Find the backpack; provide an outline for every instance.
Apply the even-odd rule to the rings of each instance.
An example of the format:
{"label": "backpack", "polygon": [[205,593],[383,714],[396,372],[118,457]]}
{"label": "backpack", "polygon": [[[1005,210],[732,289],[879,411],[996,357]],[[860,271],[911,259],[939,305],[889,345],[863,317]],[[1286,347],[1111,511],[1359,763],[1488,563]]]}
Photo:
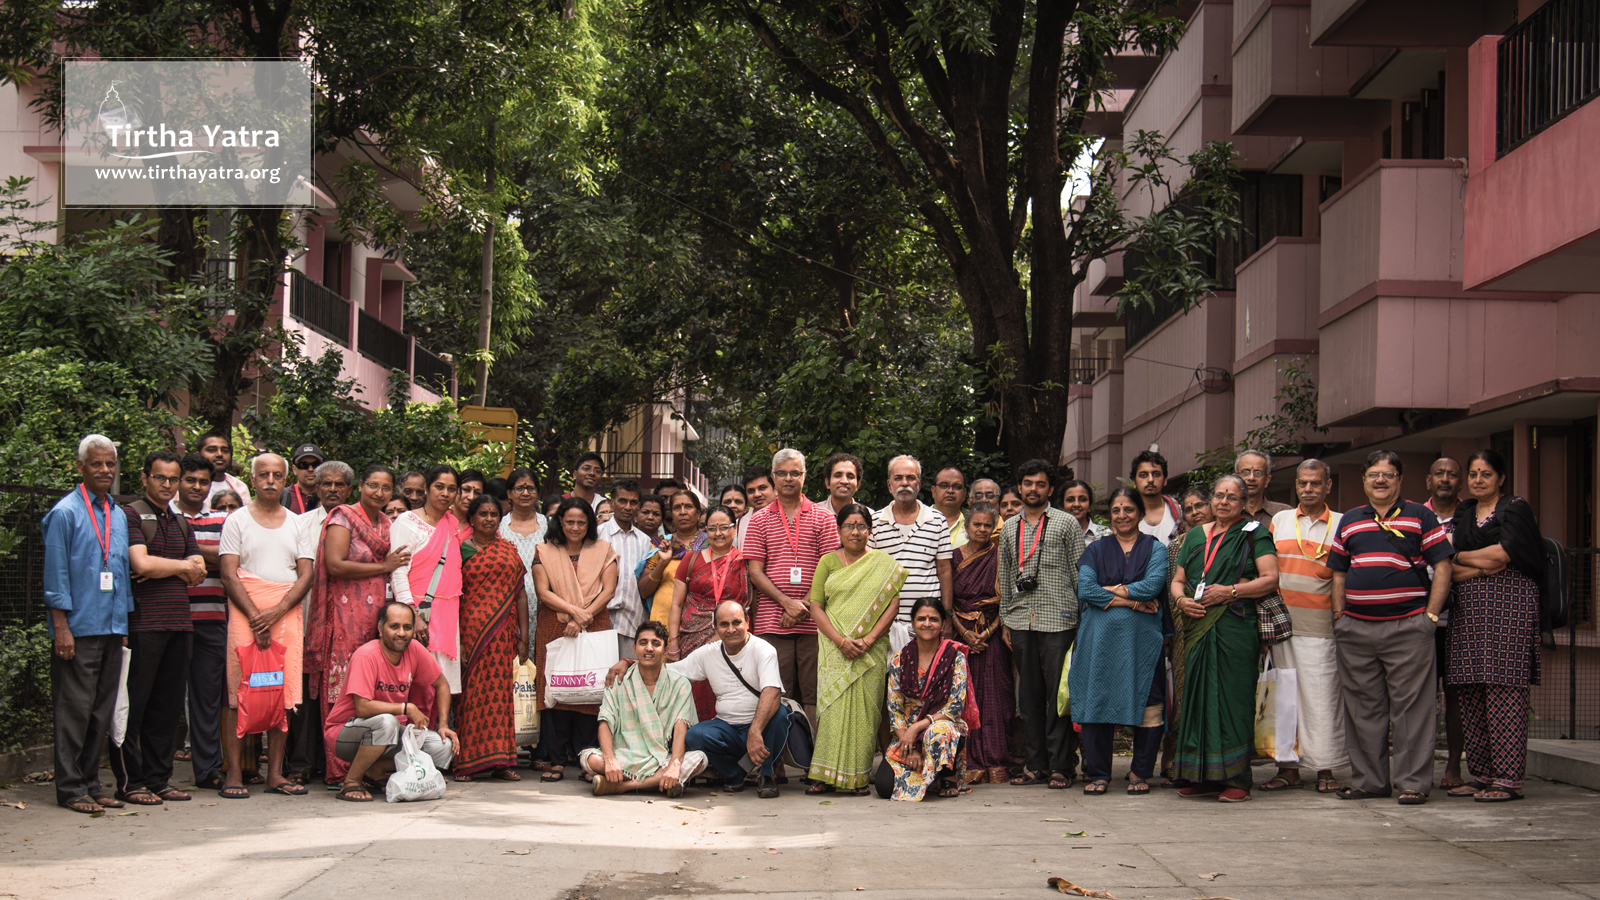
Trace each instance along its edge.
{"label": "backpack", "polygon": [[[156,508],[144,496],[127,504],[128,508],[133,510],[138,515],[138,523],[147,546],[154,540],[158,527],[158,517]],[[186,516],[179,514],[174,514],[180,525],[186,546],[190,538],[190,526]]]}
{"label": "backpack", "polygon": [[1570,570],[1566,548],[1553,538],[1544,537],[1542,541],[1546,562],[1545,578],[1540,586],[1540,631],[1550,631],[1567,626],[1570,619]]}

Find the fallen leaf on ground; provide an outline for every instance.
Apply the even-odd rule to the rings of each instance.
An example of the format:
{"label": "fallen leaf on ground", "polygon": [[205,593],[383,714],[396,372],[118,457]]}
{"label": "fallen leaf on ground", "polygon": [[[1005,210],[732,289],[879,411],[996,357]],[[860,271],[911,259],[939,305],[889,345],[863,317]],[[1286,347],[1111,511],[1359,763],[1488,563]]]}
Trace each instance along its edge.
{"label": "fallen leaf on ground", "polygon": [[824,800],[826,801],[820,801],[818,805],[833,805],[833,801]]}
{"label": "fallen leaf on ground", "polygon": [[1220,872],[1213,872],[1209,873],[1203,873],[1198,875],[1198,877],[1209,881],[1214,880],[1219,877],[1226,875],[1226,873]]}
{"label": "fallen leaf on ground", "polygon": [[138,815],[138,812],[134,811],[127,811],[116,814],[122,816],[133,816]]}
{"label": "fallen leaf on ground", "polygon": [[1048,822],[1068,822],[1073,821],[1069,818],[1046,818],[1041,821]]}
{"label": "fallen leaf on ground", "polygon": [[1062,834],[1061,837],[1082,837],[1087,836],[1086,831],[1078,831],[1076,832],[1071,832]]}
{"label": "fallen leaf on ground", "polygon": [[674,805],[673,808],[678,809],[697,812],[702,811],[696,808],[684,805]]}
{"label": "fallen leaf on ground", "polygon": [[502,855],[527,855],[531,852],[531,848],[526,850],[506,850],[502,851]]}
{"label": "fallen leaf on ground", "polygon": [[214,807],[218,805],[218,804],[214,802],[212,803],[205,803],[199,805],[205,807]]}
{"label": "fallen leaf on ground", "polygon": [[10,806],[22,810],[26,809],[26,801],[18,801],[16,802],[0,802],[0,805]]}
{"label": "fallen leaf on ground", "polygon": [[35,783],[48,782],[53,780],[53,773],[46,771],[42,771],[28,774],[22,779],[26,783]]}
{"label": "fallen leaf on ground", "polygon": [[1118,865],[1124,867],[1132,869],[1136,869],[1139,868],[1135,865],[1119,862]]}
{"label": "fallen leaf on ground", "polygon": [[1052,877],[1048,879],[1048,884],[1063,894],[1073,894],[1084,897],[1101,898],[1105,900],[1119,900],[1107,891],[1091,891],[1060,877]]}

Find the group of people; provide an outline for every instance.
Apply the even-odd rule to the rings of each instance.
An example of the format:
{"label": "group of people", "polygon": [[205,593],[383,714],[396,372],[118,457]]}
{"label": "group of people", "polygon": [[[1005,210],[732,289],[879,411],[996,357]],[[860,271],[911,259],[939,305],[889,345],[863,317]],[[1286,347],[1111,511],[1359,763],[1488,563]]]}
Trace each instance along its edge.
{"label": "group of people", "polygon": [[[708,501],[672,479],[647,492],[632,478],[606,480],[603,458],[586,452],[573,463],[571,492],[541,498],[535,473],[519,468],[502,480],[444,465],[398,475],[381,464],[357,472],[311,445],[251,459],[249,485],[234,476],[228,435],[213,433],[191,455],[157,452],[144,459],[141,498],[118,508],[109,496],[119,465],[113,442],[91,434],[79,446],[80,485],[45,516],[45,597],[53,642],[57,802],[78,812],[190,799],[172,784],[174,758],[188,753],[197,785],[243,800],[254,785],[297,796],[318,776],[344,800],[365,803],[393,766],[406,725],[422,729],[422,749],[457,780],[518,780],[522,752],[544,782],[562,781],[571,765],[597,794],[649,789],[676,796],[697,777],[772,798],[793,772],[813,795],[842,791],[911,800],[960,794],[979,782],[1070,787],[1081,770],[1086,794],[1108,790],[1116,730],[1129,728],[1133,751],[1127,792],[1147,795],[1156,765],[1182,796],[1250,799],[1256,688],[1261,663],[1297,672],[1298,738],[1263,791],[1296,787],[1304,763],[1323,792],[1424,803],[1432,782],[1436,677],[1441,677],[1475,782],[1462,781],[1457,751],[1446,774],[1450,794],[1497,802],[1521,797],[1529,683],[1538,681],[1537,608],[1544,554],[1528,504],[1505,493],[1505,465],[1492,450],[1473,454],[1465,474],[1471,498],[1458,501],[1462,469],[1448,458],[1433,464],[1427,505],[1400,499],[1400,457],[1376,451],[1361,471],[1368,504],[1340,515],[1326,506],[1333,473],[1317,459],[1298,465],[1294,508],[1265,500],[1271,458],[1243,453],[1231,475],[1168,497],[1166,459],[1146,451],[1107,502],[1108,525],[1092,521],[1093,489],[1034,459],[1017,467],[1011,487],[948,467],[935,471],[926,505],[922,463],[904,455],[888,464],[889,504],[877,510],[854,501],[866,475],[861,460],[844,452],[823,461],[823,500],[805,497],[806,458],[787,448]],[[615,632],[618,658],[600,704],[558,704],[537,678],[538,744],[520,747],[511,682],[528,660],[543,674],[551,642],[587,632]],[[286,729],[266,732],[266,760],[236,725],[241,647],[282,647]],[[119,688],[127,694],[126,732],[110,751],[116,785],[108,792],[96,773]],[[809,761],[783,768],[792,727],[814,736]],[[175,743],[180,716],[187,721],[188,749]],[[1349,764],[1352,784],[1339,785],[1332,771]]]}

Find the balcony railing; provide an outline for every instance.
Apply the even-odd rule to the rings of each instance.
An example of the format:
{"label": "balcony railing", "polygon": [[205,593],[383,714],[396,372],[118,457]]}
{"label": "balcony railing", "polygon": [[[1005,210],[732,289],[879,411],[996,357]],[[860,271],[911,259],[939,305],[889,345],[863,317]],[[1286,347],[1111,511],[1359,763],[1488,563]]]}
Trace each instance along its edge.
{"label": "balcony railing", "polygon": [[1502,156],[1600,94],[1600,4],[1593,0],[1551,0],[1504,35],[1497,48],[1497,115],[1496,154]]}
{"label": "balcony railing", "polygon": [[397,369],[409,372],[408,357],[409,344],[406,336],[365,311],[359,310],[357,351],[390,369]]}
{"label": "balcony railing", "polygon": [[1091,384],[1097,377],[1108,369],[1110,364],[1110,358],[1087,358],[1079,357],[1071,360],[1069,369],[1068,380],[1069,384]]}
{"label": "balcony railing", "polygon": [[452,365],[418,344],[414,350],[413,379],[416,384],[429,388],[441,396],[448,395],[452,373]]}
{"label": "balcony railing", "polygon": [[290,270],[290,313],[292,317],[313,330],[345,346],[350,344],[350,302],[297,270]]}
{"label": "balcony railing", "polygon": [[235,311],[232,302],[232,296],[239,273],[239,262],[236,258],[218,257],[208,257],[205,262],[205,268],[202,276],[205,292],[202,306],[207,314],[218,317],[234,315]]}

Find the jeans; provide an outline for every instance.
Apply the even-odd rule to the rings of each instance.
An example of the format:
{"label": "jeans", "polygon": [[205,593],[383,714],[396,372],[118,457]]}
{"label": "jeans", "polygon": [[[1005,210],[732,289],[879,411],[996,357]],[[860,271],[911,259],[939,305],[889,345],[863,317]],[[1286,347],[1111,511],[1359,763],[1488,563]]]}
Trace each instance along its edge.
{"label": "jeans", "polygon": [[221,712],[225,695],[227,639],[227,621],[195,621],[188,676],[188,735],[195,783],[199,784],[220,774],[223,763],[221,736]]}
{"label": "jeans", "polygon": [[[714,769],[726,780],[742,780],[746,774],[741,763],[747,752],[748,732],[752,724],[734,725],[717,717],[699,723],[689,728],[686,737],[686,750],[703,752]],[[759,768],[760,776],[772,776],[776,765],[786,745],[792,714],[786,705],[780,704],[777,711],[761,733],[769,755]]]}

